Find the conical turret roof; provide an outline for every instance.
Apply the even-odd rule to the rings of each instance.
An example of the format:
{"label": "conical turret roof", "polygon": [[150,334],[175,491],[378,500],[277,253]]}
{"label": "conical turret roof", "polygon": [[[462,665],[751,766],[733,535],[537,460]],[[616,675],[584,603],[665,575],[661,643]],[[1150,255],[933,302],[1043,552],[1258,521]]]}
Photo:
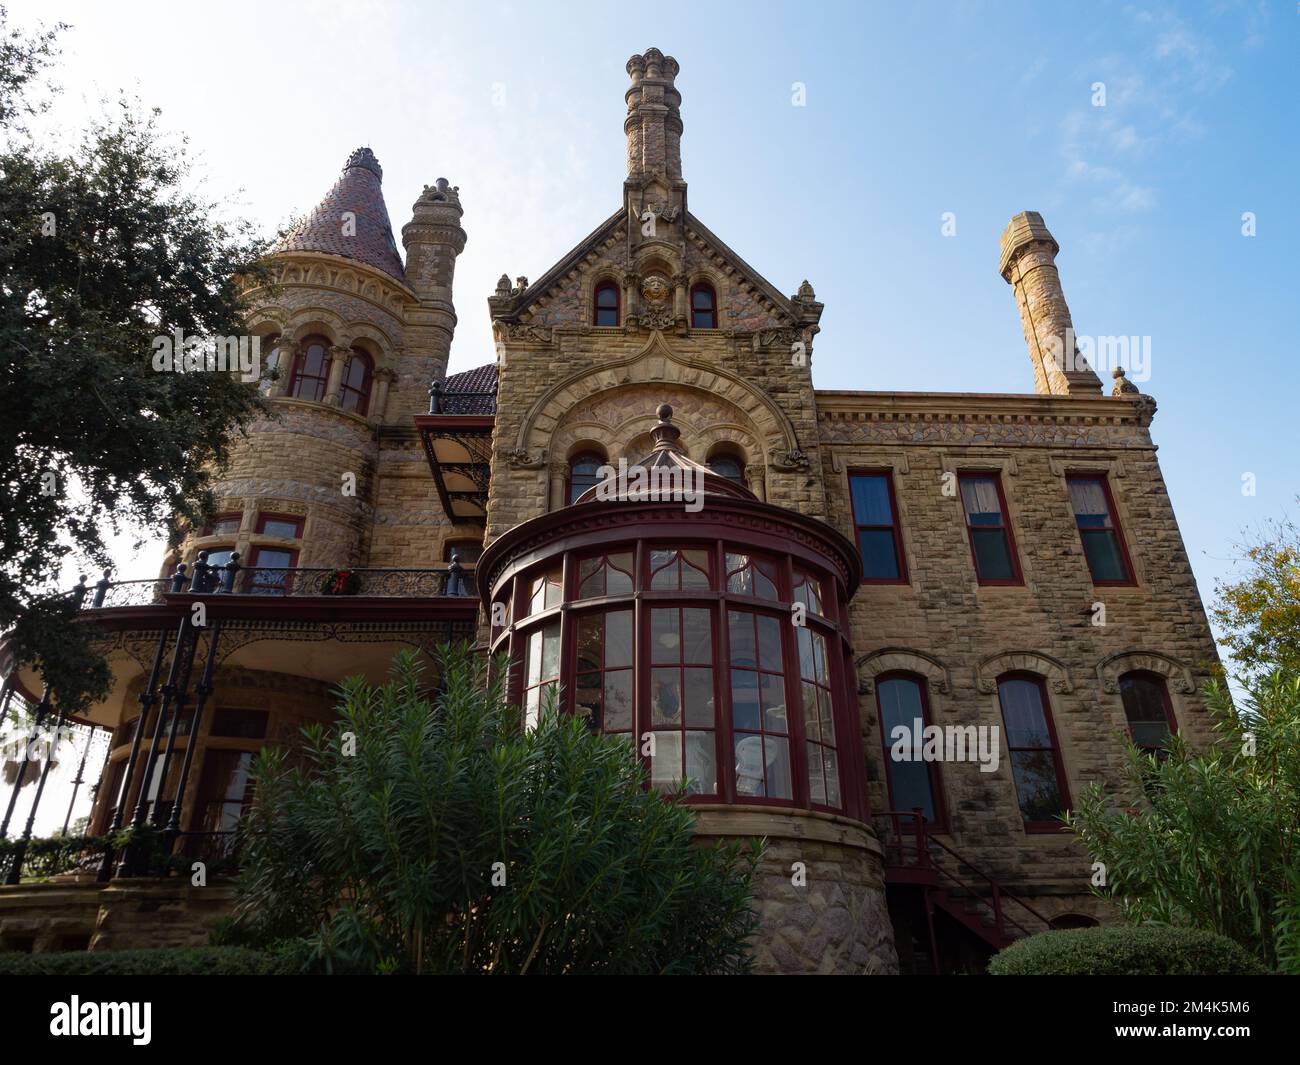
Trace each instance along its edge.
{"label": "conical turret roof", "polygon": [[275,245],[272,252],[311,251],[336,255],[369,265],[404,283],[406,278],[382,192],[382,167],[369,147],[355,149],[349,156],[339,179],[308,217]]}

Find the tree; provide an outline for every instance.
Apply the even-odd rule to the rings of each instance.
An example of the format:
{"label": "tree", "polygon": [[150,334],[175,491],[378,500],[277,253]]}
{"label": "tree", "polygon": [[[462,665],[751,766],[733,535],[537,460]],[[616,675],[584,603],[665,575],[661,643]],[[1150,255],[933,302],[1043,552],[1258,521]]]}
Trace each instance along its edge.
{"label": "tree", "polygon": [[740,972],[750,964],[746,942],[756,925],[749,888],[760,848],[694,843],[691,808],[646,789],[644,772],[628,745],[592,733],[582,721],[549,709],[533,731],[521,730],[518,707],[508,707],[485,665],[463,649],[444,648],[438,655],[442,681],[433,703],[423,695],[424,680],[414,652],[397,656],[390,683],[374,688],[356,677],[344,683],[336,728],[309,727],[297,758],[282,750],[262,752],[253,770],[257,800],[241,829],[242,869],[231,940],[260,944],[306,938],[315,962],[330,971],[496,974]]}
{"label": "tree", "polygon": [[1249,673],[1279,665],[1300,674],[1300,531],[1293,522],[1284,520],[1270,523],[1262,534],[1254,537],[1244,548],[1247,573],[1238,580],[1218,584],[1218,601],[1212,613],[1223,635],[1222,640],[1241,671]]}
{"label": "tree", "polygon": [[1167,756],[1161,759],[1131,747],[1127,787],[1116,808],[1100,785],[1092,784],[1067,820],[1095,862],[1104,866],[1106,884],[1097,892],[1117,903],[1128,921],[1160,923],[1221,933],[1247,948],[1269,967],[1300,975],[1300,676],[1284,669],[1248,679],[1241,709],[1236,711],[1226,690],[1215,682],[1207,687],[1207,699],[1215,720],[1216,742],[1208,751],[1195,752],[1178,736],[1172,738]]}
{"label": "tree", "polygon": [[178,520],[198,521],[211,508],[210,473],[226,459],[230,436],[263,409],[256,385],[222,372],[157,372],[154,367],[156,337],[234,338],[243,333],[243,284],[265,281],[264,247],[245,222],[230,227],[219,220],[217,207],[189,193],[191,169],[184,142],[173,143],[158,130],[157,115],[126,102],[90,126],[75,149],[62,153],[40,144],[22,125],[23,118],[40,108],[28,99],[35,79],[53,58],[54,30],[28,38],[10,28],[0,7],[0,173],[0,437],[0,625],[21,662],[37,662],[64,709],[74,711],[108,690],[108,668],[94,652],[90,628],[75,624],[77,603],[53,585],[67,557],[107,566],[106,529],[173,530]]}

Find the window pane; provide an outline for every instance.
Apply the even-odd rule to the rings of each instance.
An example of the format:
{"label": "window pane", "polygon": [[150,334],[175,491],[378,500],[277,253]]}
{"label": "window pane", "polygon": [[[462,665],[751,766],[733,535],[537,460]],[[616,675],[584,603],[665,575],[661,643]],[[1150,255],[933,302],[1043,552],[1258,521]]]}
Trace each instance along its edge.
{"label": "window pane", "polygon": [[1149,677],[1138,674],[1127,674],[1119,679],[1123,703],[1129,722],[1154,722],[1167,723],[1162,684]]}
{"label": "window pane", "polygon": [[633,674],[631,670],[621,670],[605,674],[604,693],[604,726],[607,731],[616,731],[632,729],[632,678]]}
{"label": "window pane", "polygon": [[734,738],[734,750],[736,789],[738,796],[757,797],[765,795],[762,737],[758,735],[750,735],[736,734]]}
{"label": "window pane", "polygon": [[893,525],[893,517],[887,476],[878,474],[855,476],[851,478],[851,490],[855,523],[859,525]]}
{"label": "window pane", "polygon": [[730,647],[730,657],[732,665],[753,668],[757,666],[757,648],[752,615],[737,611],[728,611],[728,620]]}
{"label": "window pane", "polygon": [[605,615],[605,643],[604,664],[606,668],[618,668],[632,665],[633,648],[632,629],[632,610],[621,610],[611,612]]}
{"label": "window pane", "polygon": [[708,554],[705,550],[682,551],[682,580],[681,587],[684,589],[709,588],[709,573]]}
{"label": "window pane", "polygon": [[[285,550],[275,550],[263,548],[258,548],[256,554],[254,568],[289,568],[293,557],[292,552]],[[211,555],[208,560],[211,564]]]}
{"label": "window pane", "polygon": [[784,681],[781,676],[772,674],[759,674],[760,697],[764,715],[764,728],[769,731],[783,734],[788,731],[786,710]]}
{"label": "window pane", "polygon": [[758,699],[758,674],[745,670],[731,670],[732,724],[737,729],[757,730],[760,726],[760,709]]}
{"label": "window pane", "polygon": [[812,742],[806,745],[806,763],[809,782],[809,790],[811,802],[815,804],[826,804],[826,790],[822,767],[821,754],[821,748]]}
{"label": "window pane", "polygon": [[651,610],[651,658],[654,663],[674,663],[679,661],[679,650],[680,638],[678,630],[679,621],[677,608],[656,608]]}
{"label": "window pane", "polygon": [[714,732],[686,732],[685,737],[686,742],[685,755],[685,771],[689,780],[688,791],[693,794],[715,794],[717,790],[717,782]]}
{"label": "window pane", "polygon": [[[801,684],[801,703],[805,733],[808,740],[814,742],[820,742],[822,738],[821,733],[820,719],[816,686],[804,680]],[[884,727],[884,722],[882,717],[882,730]],[[884,734],[888,736],[887,730]]]}
{"label": "window pane", "polygon": [[776,618],[760,614],[757,618],[758,634],[759,665],[764,669],[780,671],[783,667],[781,652],[780,623]]}
{"label": "window pane", "polygon": [[865,578],[881,580],[897,579],[900,575],[893,531],[888,529],[876,530],[860,529],[857,534]]}
{"label": "window pane", "polygon": [[682,709],[680,679],[680,671],[676,668],[658,668],[651,671],[651,723],[654,729],[665,725],[675,727],[680,725]]}
{"label": "window pane", "polygon": [[662,731],[654,734],[654,755],[651,761],[651,782],[659,790],[672,791],[680,781],[683,774],[682,759],[682,733],[674,731]]}
{"label": "window pane", "polygon": [[915,807],[920,807],[929,824],[934,824],[937,820],[934,806],[929,765],[925,762],[897,761],[889,758],[887,765],[890,778],[893,808],[900,811],[909,812]]}
{"label": "window pane", "polygon": [[1115,532],[1110,530],[1081,530],[1082,542],[1093,581],[1122,581],[1127,579],[1127,571]]}
{"label": "window pane", "polygon": [[886,744],[893,744],[892,733],[897,726],[905,726],[910,732],[914,731],[914,721],[923,718],[920,686],[913,681],[902,678],[891,678],[878,684],[878,689],[882,734]]}
{"label": "window pane", "polygon": [[1081,527],[1107,528],[1110,524],[1109,509],[1102,481],[1095,479],[1073,479],[1068,482],[1068,488],[1077,524]]}
{"label": "window pane", "polygon": [[685,722],[687,726],[706,727],[712,726],[715,722],[713,683],[713,670],[706,668],[686,668],[684,672]]}
{"label": "window pane", "polygon": [[983,525],[991,525],[996,526],[1002,524],[1002,510],[997,485],[997,479],[991,476],[983,477],[964,476],[960,480],[962,496],[969,522],[972,526]]}
{"label": "window pane", "polygon": [[614,595],[631,593],[633,589],[632,574],[632,554],[625,552],[608,556],[606,578],[607,594]]}
{"label": "window pane", "polygon": [[1011,678],[1001,682],[999,688],[1000,698],[1007,735],[1007,743],[1010,748],[1027,747],[1051,747],[1051,741],[1038,684],[1024,679]]}
{"label": "window pane", "polygon": [[1015,575],[1005,531],[1001,529],[976,529],[970,530],[975,553],[977,573],[981,580],[1013,580]]}
{"label": "window pane", "polygon": [[275,519],[265,519],[262,524],[262,533],[271,537],[296,538],[300,535],[298,522]]}
{"label": "window pane", "polygon": [[836,753],[832,748],[821,748],[827,789],[827,805],[834,807],[840,807],[842,803],[840,791]]}
{"label": "window pane", "polygon": [[711,612],[704,608],[684,608],[682,612],[683,624],[682,661],[686,663],[713,663],[713,654],[711,632]]}
{"label": "window pane", "polygon": [[792,792],[788,745],[786,739],[767,735],[764,739],[767,774],[767,796],[774,798],[792,798]]}
{"label": "window pane", "polygon": [[1052,821],[1063,812],[1063,804],[1058,790],[1055,764],[1050,750],[1016,751],[1011,752],[1013,773],[1020,807],[1025,821]]}
{"label": "window pane", "polygon": [[596,671],[602,669],[603,649],[603,617],[597,614],[579,617],[576,632],[576,672]]}

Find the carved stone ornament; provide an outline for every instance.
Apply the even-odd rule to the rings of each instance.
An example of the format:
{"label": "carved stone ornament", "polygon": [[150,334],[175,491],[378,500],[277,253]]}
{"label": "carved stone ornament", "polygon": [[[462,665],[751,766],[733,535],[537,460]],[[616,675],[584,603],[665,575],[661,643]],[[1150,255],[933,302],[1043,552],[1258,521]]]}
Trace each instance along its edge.
{"label": "carved stone ornament", "polygon": [[546,327],[522,323],[508,323],[505,328],[507,339],[514,340],[534,341],[549,344],[552,340],[552,331],[550,327]]}
{"label": "carved stone ornament", "polygon": [[546,452],[542,449],[513,448],[506,452],[505,456],[510,467],[514,469],[539,469],[546,466]]}
{"label": "carved stone ornament", "polygon": [[646,277],[642,283],[641,292],[645,305],[639,317],[640,323],[647,328],[660,330],[673,327],[674,321],[672,302],[673,289],[668,279],[657,272]]}
{"label": "carved stone ornament", "polygon": [[809,456],[801,450],[795,449],[787,449],[774,452],[771,464],[773,469],[784,471],[795,471],[808,469],[809,463]]}
{"label": "carved stone ornament", "polygon": [[644,210],[651,212],[657,218],[669,223],[676,222],[680,214],[680,207],[669,205],[662,202],[654,202],[644,204]]}

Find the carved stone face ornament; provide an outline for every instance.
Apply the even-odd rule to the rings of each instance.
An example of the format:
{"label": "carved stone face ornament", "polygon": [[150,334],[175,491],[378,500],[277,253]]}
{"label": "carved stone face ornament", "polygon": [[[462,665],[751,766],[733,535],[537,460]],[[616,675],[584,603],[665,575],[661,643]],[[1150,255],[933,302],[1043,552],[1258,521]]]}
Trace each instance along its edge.
{"label": "carved stone face ornament", "polygon": [[641,294],[651,309],[658,309],[667,301],[671,294],[671,286],[667,278],[659,274],[651,274],[643,282]]}

